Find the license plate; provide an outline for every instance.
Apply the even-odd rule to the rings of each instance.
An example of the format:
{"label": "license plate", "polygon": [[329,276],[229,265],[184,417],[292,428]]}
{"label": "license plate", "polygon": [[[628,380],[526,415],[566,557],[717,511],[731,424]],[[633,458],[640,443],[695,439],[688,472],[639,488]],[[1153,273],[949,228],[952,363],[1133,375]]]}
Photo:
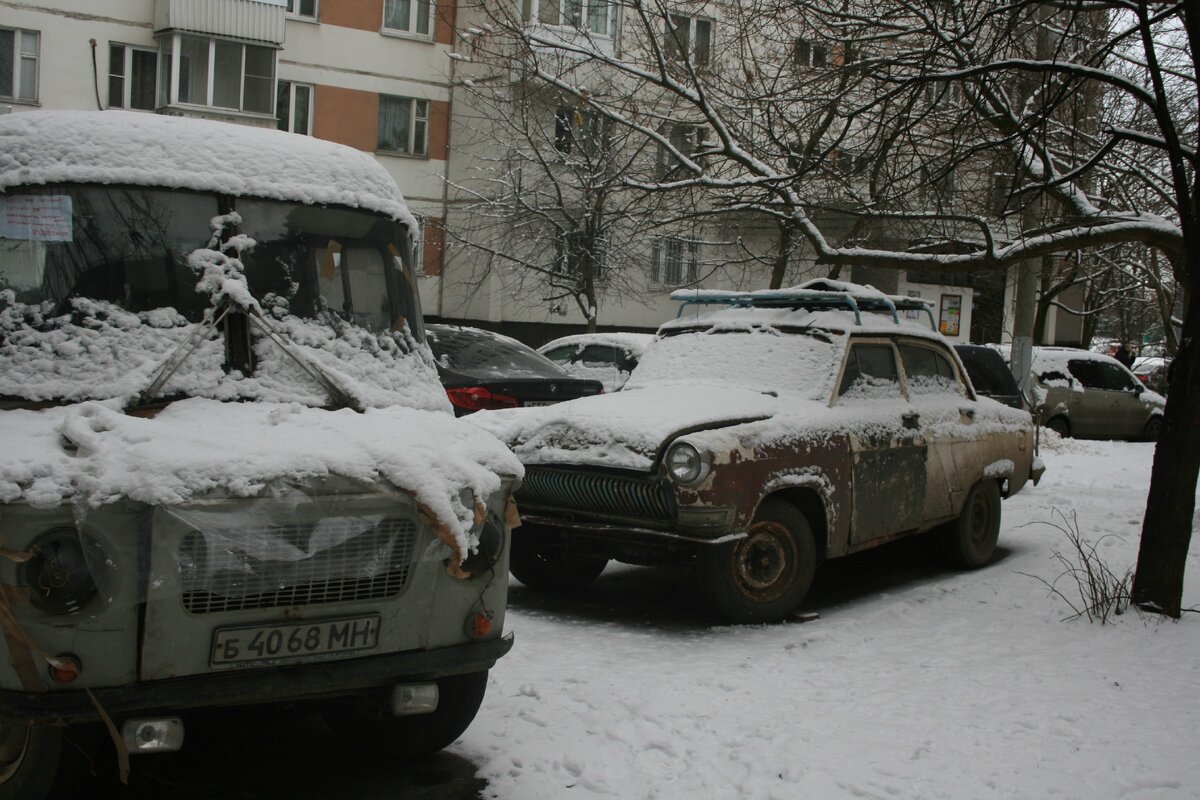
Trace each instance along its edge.
{"label": "license plate", "polygon": [[378,643],[380,615],[353,617],[271,625],[217,628],[214,632],[210,662],[211,666],[239,664],[269,664],[330,658],[375,649]]}
{"label": "license plate", "polygon": [[528,400],[523,403],[524,407],[547,406],[555,404],[560,401],[554,400]]}

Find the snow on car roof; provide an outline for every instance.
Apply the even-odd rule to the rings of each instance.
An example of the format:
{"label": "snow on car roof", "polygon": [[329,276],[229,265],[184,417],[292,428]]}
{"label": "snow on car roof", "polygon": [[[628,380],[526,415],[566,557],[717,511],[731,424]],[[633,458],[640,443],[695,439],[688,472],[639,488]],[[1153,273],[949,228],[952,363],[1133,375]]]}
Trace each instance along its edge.
{"label": "snow on car roof", "polygon": [[416,223],[392,177],[371,155],[340,144],[301,135],[231,123],[121,111],[31,111],[0,116],[0,192],[22,185],[69,183],[155,186],[361,208],[386,214],[416,230]]}
{"label": "snow on car roof", "polygon": [[563,346],[578,345],[595,345],[610,346],[625,349],[639,355],[655,337],[656,334],[632,332],[597,332],[565,336],[555,339],[538,348],[538,352],[544,353],[550,349]]}
{"label": "snow on car roof", "polygon": [[[672,298],[685,303],[678,318],[664,323],[659,330],[660,334],[674,330],[694,328],[701,326],[730,326],[813,327],[833,331],[890,335],[898,332],[941,340],[941,335],[923,322],[923,316],[912,321],[903,315],[904,308],[893,318],[890,310],[862,308],[858,314],[848,303],[845,309],[830,306],[824,301],[819,308],[804,307],[804,296],[826,299],[842,294],[852,297],[862,305],[864,301],[885,301],[893,305],[931,307],[931,303],[914,298],[887,295],[871,286],[824,279],[814,279],[787,289],[732,292],[713,290],[679,290],[672,293]],[[701,307],[724,303],[737,303],[718,310],[707,310]],[[786,305],[791,300],[796,300],[796,306]]]}
{"label": "snow on car roof", "polygon": [[1120,362],[1110,356],[1092,351],[1075,348],[1042,346],[1033,348],[1033,367],[1035,371],[1044,371],[1056,368],[1065,371],[1070,361],[1084,360],[1101,362],[1119,365]]}

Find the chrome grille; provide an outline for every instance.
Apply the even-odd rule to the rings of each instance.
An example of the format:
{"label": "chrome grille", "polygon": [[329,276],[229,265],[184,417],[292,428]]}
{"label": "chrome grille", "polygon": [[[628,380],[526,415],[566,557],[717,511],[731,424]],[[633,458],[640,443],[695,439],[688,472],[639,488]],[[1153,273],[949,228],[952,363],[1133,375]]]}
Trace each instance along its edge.
{"label": "chrome grille", "polygon": [[[194,530],[183,539],[179,554],[183,604],[188,613],[200,614],[240,610],[314,605],[388,597],[399,593],[407,584],[415,550],[417,527],[413,520],[388,517],[364,529],[360,517],[324,519],[320,523],[241,529],[226,536],[211,537]],[[333,546],[313,550],[314,532],[324,541],[340,541]]]}
{"label": "chrome grille", "polygon": [[604,516],[666,521],[674,518],[675,506],[674,496],[670,489],[654,479],[631,477],[609,473],[578,471],[532,466],[527,468],[524,480],[516,496],[517,502],[525,507],[551,508],[581,512]]}

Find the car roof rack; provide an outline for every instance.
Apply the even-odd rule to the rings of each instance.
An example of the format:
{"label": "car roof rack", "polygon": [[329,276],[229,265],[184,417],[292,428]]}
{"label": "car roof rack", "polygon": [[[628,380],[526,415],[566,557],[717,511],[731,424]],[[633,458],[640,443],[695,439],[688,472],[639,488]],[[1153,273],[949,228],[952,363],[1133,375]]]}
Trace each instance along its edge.
{"label": "car roof rack", "polygon": [[861,311],[889,313],[896,325],[901,324],[897,311],[924,311],[928,317],[932,328],[936,330],[937,326],[932,314],[932,302],[920,298],[890,296],[852,284],[815,279],[790,289],[746,291],[679,289],[672,292],[670,298],[681,303],[676,318],[680,318],[689,305],[726,305],[738,308],[782,308],[818,310],[835,309],[850,310],[854,315],[856,325],[862,325]]}

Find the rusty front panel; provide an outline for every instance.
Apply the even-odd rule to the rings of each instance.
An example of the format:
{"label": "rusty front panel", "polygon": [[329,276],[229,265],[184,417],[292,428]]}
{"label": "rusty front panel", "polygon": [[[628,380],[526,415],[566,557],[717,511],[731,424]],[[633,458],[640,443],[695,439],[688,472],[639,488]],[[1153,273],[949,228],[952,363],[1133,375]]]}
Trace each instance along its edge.
{"label": "rusty front panel", "polygon": [[762,500],[769,495],[790,490],[804,489],[814,491],[825,509],[825,520],[810,520],[816,530],[823,524],[827,532],[826,553],[830,558],[844,553],[848,542],[852,503],[850,493],[852,466],[848,436],[843,433],[804,439],[778,440],[768,445],[741,447],[714,453],[711,473],[699,487],[677,490],[679,508],[714,506],[733,507],[735,516],[729,530],[744,531],[749,527]]}

